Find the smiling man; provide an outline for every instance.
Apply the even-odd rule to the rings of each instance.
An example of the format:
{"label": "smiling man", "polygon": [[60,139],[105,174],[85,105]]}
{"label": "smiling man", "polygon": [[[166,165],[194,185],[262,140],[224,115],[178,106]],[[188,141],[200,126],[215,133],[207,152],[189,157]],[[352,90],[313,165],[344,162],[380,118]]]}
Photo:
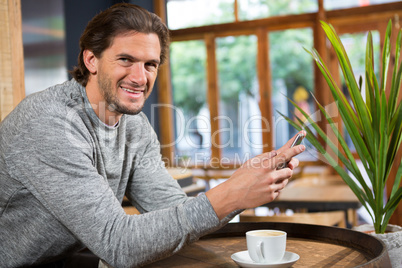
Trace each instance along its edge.
{"label": "smiling man", "polygon": [[[171,255],[200,237],[221,227],[242,209],[255,207],[274,200],[287,183],[299,161],[293,157],[304,150],[303,144],[289,149],[291,140],[281,149],[255,157],[238,169],[230,179],[205,193],[193,198],[187,197],[178,184],[167,172],[161,159],[159,142],[145,115],[140,111],[152,91],[159,67],[165,61],[168,48],[168,30],[157,16],[137,6],[129,4],[117,4],[94,17],[89,23],[80,39],[80,53],[77,67],[72,71],[73,79],[26,97],[0,125],[0,267],[22,267],[31,266],[54,267],[78,267],[76,263],[71,264],[72,256],[82,249],[87,248],[105,264],[115,267],[133,267],[143,265]],[[125,194],[142,215],[126,215],[121,205]],[[284,161],[290,161],[286,169],[276,169]]]}
{"label": "smiling man", "polygon": [[[134,115],[139,113],[142,109],[146,99],[151,93],[157,74],[160,61],[159,57],[161,52],[158,36],[153,33],[147,34],[131,31],[117,36],[113,40],[111,46],[102,53],[102,57],[98,58],[91,50],[84,50],[83,55],[83,60],[90,74],[86,88],[87,95],[90,102],[100,119],[110,125],[116,124],[123,114],[127,114]],[[106,103],[106,108],[105,113],[99,109],[101,103]]]}

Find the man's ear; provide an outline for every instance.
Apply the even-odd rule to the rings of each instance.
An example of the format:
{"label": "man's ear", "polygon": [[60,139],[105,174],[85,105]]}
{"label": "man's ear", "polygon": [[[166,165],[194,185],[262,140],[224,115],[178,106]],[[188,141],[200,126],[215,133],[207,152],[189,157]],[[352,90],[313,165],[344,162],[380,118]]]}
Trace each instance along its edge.
{"label": "man's ear", "polygon": [[83,55],[83,61],[85,65],[91,74],[96,74],[97,72],[97,59],[95,55],[94,55],[92,51],[88,50],[84,50]]}

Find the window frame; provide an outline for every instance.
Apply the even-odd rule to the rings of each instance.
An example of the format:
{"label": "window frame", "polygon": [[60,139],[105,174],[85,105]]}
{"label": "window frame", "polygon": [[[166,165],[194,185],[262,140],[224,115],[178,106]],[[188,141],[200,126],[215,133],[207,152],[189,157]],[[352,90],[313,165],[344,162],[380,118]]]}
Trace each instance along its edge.
{"label": "window frame", "polygon": [[[321,20],[332,24],[339,34],[376,30],[380,33],[381,50],[388,20],[392,18],[394,27],[399,23],[398,18],[402,16],[402,3],[399,2],[327,11],[324,8],[323,0],[318,0],[318,12],[293,15],[271,17],[262,19],[247,21],[238,21],[238,17],[235,13],[236,22],[173,30],[171,30],[171,42],[195,40],[205,40],[207,55],[207,99],[210,111],[211,129],[211,135],[217,133],[216,137],[219,141],[219,120],[214,120],[219,114],[219,91],[217,69],[215,39],[221,37],[247,35],[257,35],[257,76],[260,92],[260,108],[263,119],[269,121],[269,126],[273,127],[273,109],[271,100],[272,90],[272,78],[269,57],[269,32],[281,30],[305,28],[311,28],[313,32],[314,46],[326,62],[340,84],[339,68],[334,53],[329,47],[324,33],[320,25]],[[160,120],[162,155],[168,165],[174,165],[175,154],[174,141],[174,122],[172,112],[160,112]],[[314,64],[314,87],[316,96],[319,102],[325,106],[332,102],[332,96],[324,78],[321,74],[319,69]],[[159,102],[172,105],[172,92],[169,65],[167,64],[160,69],[163,79],[159,79]],[[273,149],[273,130],[270,131],[262,133],[263,144],[268,144],[264,148],[264,153]],[[162,12],[166,15],[166,0],[154,0],[158,16]],[[212,142],[211,157],[214,161],[221,159],[222,154],[221,149],[213,145],[218,143]],[[238,12],[237,5],[237,0],[233,0],[235,5],[234,12]],[[320,126],[325,130],[325,126]]]}

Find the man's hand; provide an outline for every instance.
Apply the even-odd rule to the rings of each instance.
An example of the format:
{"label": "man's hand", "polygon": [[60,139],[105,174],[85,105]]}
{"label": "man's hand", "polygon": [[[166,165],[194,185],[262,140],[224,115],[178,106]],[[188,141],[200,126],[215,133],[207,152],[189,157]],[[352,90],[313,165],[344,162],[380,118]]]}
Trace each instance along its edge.
{"label": "man's hand", "polygon": [[[206,194],[212,205],[219,219],[222,219],[231,212],[238,209],[244,209],[257,207],[272,201],[278,196],[280,191],[287,185],[289,179],[293,173],[293,169],[297,167],[299,163],[297,159],[293,157],[304,151],[306,146],[300,145],[290,148],[294,137],[286,143],[286,144],[276,151],[264,153],[251,159],[246,162],[225,182],[209,190]],[[277,167],[286,161],[289,162],[287,168],[277,170]],[[301,133],[306,134],[303,130]]]}

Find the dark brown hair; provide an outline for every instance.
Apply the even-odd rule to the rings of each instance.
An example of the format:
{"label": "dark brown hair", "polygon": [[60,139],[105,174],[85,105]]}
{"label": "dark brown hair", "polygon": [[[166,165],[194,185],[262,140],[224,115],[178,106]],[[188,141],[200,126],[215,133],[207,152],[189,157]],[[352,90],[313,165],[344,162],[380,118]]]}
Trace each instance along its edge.
{"label": "dark brown hair", "polygon": [[119,3],[96,15],[88,24],[80,38],[80,53],[78,57],[78,66],[75,66],[70,73],[78,82],[84,86],[87,84],[90,72],[86,67],[83,60],[83,54],[84,50],[89,50],[93,52],[96,57],[101,57],[103,51],[111,46],[114,37],[118,35],[131,31],[148,34],[153,33],[157,34],[161,45],[160,63],[163,64],[166,60],[169,43],[169,33],[168,29],[158,16],[153,13],[149,12],[145,9],[136,5],[125,3]]}

